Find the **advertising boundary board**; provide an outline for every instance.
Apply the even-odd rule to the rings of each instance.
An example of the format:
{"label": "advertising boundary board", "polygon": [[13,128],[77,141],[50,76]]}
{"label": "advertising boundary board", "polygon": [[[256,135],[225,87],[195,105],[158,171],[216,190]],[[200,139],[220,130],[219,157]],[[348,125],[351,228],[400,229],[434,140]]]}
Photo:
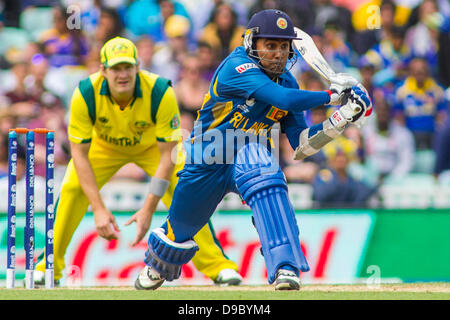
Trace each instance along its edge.
{"label": "advertising boundary board", "polygon": [[[328,209],[326,210],[296,210],[296,216],[299,224],[302,246],[311,268],[310,272],[301,275],[302,283],[374,283],[381,282],[450,281],[450,234],[447,230],[450,223],[450,210],[441,209],[385,210],[341,209]],[[108,243],[96,235],[92,212],[88,212],[68,249],[66,260],[68,267],[62,281],[63,285],[82,286],[113,285],[129,285],[142,266],[143,253],[147,247],[144,241],[138,246],[140,251],[132,249],[124,243],[116,242]],[[256,231],[251,223],[251,211],[236,210],[232,211],[220,211],[212,217],[212,221],[226,254],[237,263],[244,278],[244,284],[254,285],[267,283],[264,262],[259,252],[259,243]],[[168,285],[207,285],[213,282],[197,271],[190,262],[183,270],[183,278]],[[6,214],[0,213],[0,282],[4,283],[6,262]],[[23,244],[21,227],[23,214],[18,212],[17,231],[17,279],[23,278]],[[74,258],[85,238],[89,237],[91,246],[86,254],[83,268],[79,270],[70,267]],[[36,213],[36,253],[40,253],[43,246],[43,213]],[[150,228],[158,227],[168,212],[156,212]],[[135,226],[121,228],[127,241],[131,242],[134,238]],[[133,212],[113,212],[117,217],[120,227]],[[96,261],[106,261],[113,267],[109,268]],[[127,261],[117,261],[116,255]],[[118,273],[122,277],[117,281]]]}

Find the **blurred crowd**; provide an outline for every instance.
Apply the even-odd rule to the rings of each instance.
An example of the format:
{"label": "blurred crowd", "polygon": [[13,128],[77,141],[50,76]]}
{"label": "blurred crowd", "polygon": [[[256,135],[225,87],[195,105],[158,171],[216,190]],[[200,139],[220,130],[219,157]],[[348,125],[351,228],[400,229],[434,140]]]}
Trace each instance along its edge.
{"label": "blurred crowd", "polygon": [[[80,80],[99,70],[101,46],[115,36],[126,36],[136,43],[141,69],[150,71],[172,80],[180,108],[182,129],[190,132],[216,67],[229,53],[242,44],[242,34],[251,15],[263,9],[276,8],[288,13],[296,25],[311,35],[316,44],[335,71],[352,73],[367,88],[374,104],[374,115],[363,128],[349,127],[342,137],[331,143],[317,154],[301,162],[292,160],[293,151],[285,137],[280,136],[280,163],[289,183],[309,183],[314,189],[314,199],[319,206],[367,206],[369,199],[375,198],[380,184],[401,180],[411,174],[431,175],[439,182],[450,184],[450,2],[446,0],[156,0],[20,0],[14,1],[0,0],[0,179],[7,177],[8,167],[8,128],[21,127],[33,128],[42,127],[55,130],[57,145],[55,156],[57,166],[63,170],[71,157],[66,131],[72,93]],[[327,84],[317,77],[300,57],[289,67],[302,89],[317,91],[327,89]],[[128,164],[116,174],[115,179],[148,180],[143,171]],[[324,121],[333,110],[325,106],[319,106],[307,112],[306,118],[309,125]],[[36,138],[36,175],[44,175],[45,153],[44,138]],[[24,152],[20,151],[18,161],[24,161]]]}

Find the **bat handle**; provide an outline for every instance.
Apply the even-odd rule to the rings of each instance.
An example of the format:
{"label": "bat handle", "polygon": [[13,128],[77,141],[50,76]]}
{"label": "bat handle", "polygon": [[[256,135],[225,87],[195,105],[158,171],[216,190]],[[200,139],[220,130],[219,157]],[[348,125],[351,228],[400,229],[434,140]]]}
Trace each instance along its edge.
{"label": "bat handle", "polygon": [[347,89],[343,91],[345,92],[344,93],[341,99],[341,104],[343,105],[347,103],[351,93],[351,89]]}
{"label": "bat handle", "polygon": [[[349,98],[351,94],[351,89],[348,89],[344,91],[344,94],[341,100],[341,105],[345,105],[348,101]],[[362,111],[362,109],[359,105],[355,107],[354,111],[358,113]]]}

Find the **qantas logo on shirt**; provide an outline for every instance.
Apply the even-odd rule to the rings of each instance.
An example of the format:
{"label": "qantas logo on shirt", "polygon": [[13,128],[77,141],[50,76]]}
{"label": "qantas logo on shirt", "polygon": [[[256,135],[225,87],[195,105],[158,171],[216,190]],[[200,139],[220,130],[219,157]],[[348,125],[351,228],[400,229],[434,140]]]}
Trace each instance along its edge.
{"label": "qantas logo on shirt", "polygon": [[250,69],[254,68],[258,68],[258,66],[256,64],[252,63],[245,63],[240,65],[235,68],[236,71],[241,74],[242,73]]}
{"label": "qantas logo on shirt", "polygon": [[138,129],[146,129],[150,127],[151,125],[151,123],[144,121],[136,121],[134,124],[134,126]]}

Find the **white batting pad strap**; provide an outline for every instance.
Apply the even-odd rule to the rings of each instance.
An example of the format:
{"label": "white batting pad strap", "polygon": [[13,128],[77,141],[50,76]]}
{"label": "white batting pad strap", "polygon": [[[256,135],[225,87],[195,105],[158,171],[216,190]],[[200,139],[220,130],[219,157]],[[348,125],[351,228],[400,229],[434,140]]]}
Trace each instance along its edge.
{"label": "white batting pad strap", "polygon": [[157,228],[151,231],[154,233],[163,241],[168,245],[173,247],[176,248],[188,250],[197,247],[197,245],[195,241],[191,240],[186,241],[182,243],[178,243],[171,240],[167,237],[163,228]]}

